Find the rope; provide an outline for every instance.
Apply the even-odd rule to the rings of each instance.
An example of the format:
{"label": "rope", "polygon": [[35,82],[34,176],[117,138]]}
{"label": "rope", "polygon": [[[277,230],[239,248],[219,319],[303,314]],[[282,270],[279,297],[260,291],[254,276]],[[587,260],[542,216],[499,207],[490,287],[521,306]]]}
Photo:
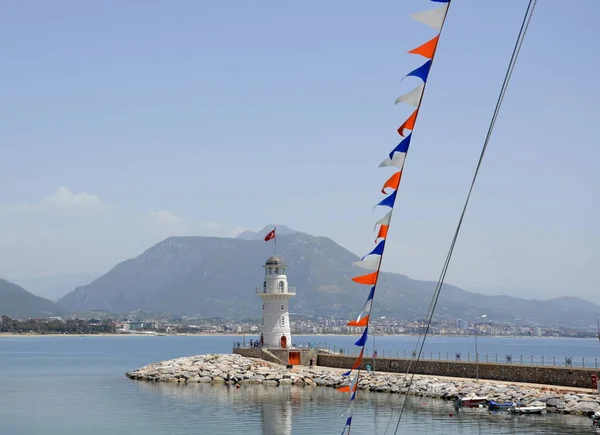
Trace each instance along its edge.
{"label": "rope", "polygon": [[[416,112],[417,114],[421,106],[423,100],[423,96],[427,85],[427,81],[424,81],[423,88],[421,97],[416,108]],[[376,272],[377,272],[377,279],[375,285],[377,287],[383,260],[384,251],[381,256]],[[375,313],[374,308],[375,297],[372,298],[370,312],[371,314]],[[448,8],[447,8],[442,22],[442,26],[445,21],[449,8],[451,0],[448,0]],[[361,370],[359,365],[358,372],[356,382],[358,386],[361,376]],[[391,207],[389,220],[391,222],[394,210],[394,207]],[[371,318],[370,314],[366,326],[367,328],[370,326]],[[373,352],[375,352],[375,339],[373,333]],[[351,427],[351,423],[348,427],[347,435],[350,435]],[[375,358],[373,355],[373,370],[375,370]],[[434,62],[435,56],[431,60],[432,64]],[[404,163],[401,169],[401,171],[404,171]],[[363,349],[366,349],[365,345],[363,345]],[[440,36],[442,30],[440,28]],[[389,238],[389,231],[388,236]],[[389,421],[388,424],[389,427]],[[386,429],[387,432],[387,426]]]}
{"label": "rope", "polygon": [[[529,0],[528,6],[523,19],[521,26],[505,76],[496,104],[495,108],[482,149],[472,180],[451,244],[432,298],[428,312],[428,317],[427,326],[423,335],[423,340],[419,339],[415,348],[418,352],[415,359],[411,360],[406,375],[407,378],[413,363],[420,360],[426,338],[429,332],[433,316],[445,278],[453,252],[466,212],[474,186],[486,152],[501,107],[515,66],[535,8],[538,0]],[[406,397],[401,407],[394,434],[397,434],[400,423],[407,402]],[[412,372],[406,393],[407,398],[415,376],[415,374]]]}

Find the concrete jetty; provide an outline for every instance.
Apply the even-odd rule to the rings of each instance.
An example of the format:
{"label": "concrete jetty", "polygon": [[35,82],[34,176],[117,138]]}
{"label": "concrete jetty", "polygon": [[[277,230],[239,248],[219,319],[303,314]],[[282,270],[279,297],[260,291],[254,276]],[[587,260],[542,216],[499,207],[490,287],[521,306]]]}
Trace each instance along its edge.
{"label": "concrete jetty", "polygon": [[[125,375],[131,379],[154,382],[168,382],[181,384],[202,383],[238,385],[242,388],[244,384],[260,384],[274,386],[292,385],[313,387],[321,386],[338,388],[349,384],[348,377],[342,377],[343,369],[327,367],[311,367],[297,365],[290,368],[277,364],[236,354],[207,354],[178,358],[147,365]],[[526,402],[533,406],[545,405],[547,411],[575,415],[589,415],[600,411],[600,396],[587,389],[492,381],[455,378],[435,376],[415,375],[410,393],[418,396],[451,400],[459,396],[470,395],[482,395],[499,402],[512,401]],[[406,392],[408,380],[404,374],[378,372],[370,373],[364,372],[359,383],[358,389],[387,393],[396,393]]]}

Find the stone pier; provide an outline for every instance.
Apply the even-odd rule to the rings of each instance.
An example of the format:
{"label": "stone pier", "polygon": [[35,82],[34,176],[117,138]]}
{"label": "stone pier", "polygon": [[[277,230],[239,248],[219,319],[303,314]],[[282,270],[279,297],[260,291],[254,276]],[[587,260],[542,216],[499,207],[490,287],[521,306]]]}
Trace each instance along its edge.
{"label": "stone pier", "polygon": [[[183,385],[197,383],[225,384],[235,388],[243,388],[244,384],[261,384],[274,387],[290,385],[311,387],[318,386],[333,387],[337,388],[348,385],[350,379],[341,375],[345,370],[327,367],[318,367],[294,366],[289,369],[282,365],[234,354],[209,354],[179,358],[148,365],[126,374],[130,379],[154,382],[167,382]],[[416,375],[409,392],[412,395],[450,400],[463,395],[482,395],[497,401],[516,401],[538,406],[545,405],[548,412],[582,415],[590,415],[600,410],[600,396],[578,388],[558,387],[528,384],[502,383],[495,381],[450,378]],[[401,373],[377,372],[363,372],[358,385],[358,389],[388,393],[407,393],[410,378]],[[337,359],[324,359],[331,364],[335,361],[341,365],[343,360]],[[246,349],[255,353],[262,349]]]}

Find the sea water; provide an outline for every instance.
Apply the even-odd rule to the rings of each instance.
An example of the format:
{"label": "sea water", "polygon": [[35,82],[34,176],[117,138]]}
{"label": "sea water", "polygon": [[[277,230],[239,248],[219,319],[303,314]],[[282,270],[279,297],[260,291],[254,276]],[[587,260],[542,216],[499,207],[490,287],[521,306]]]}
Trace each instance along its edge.
{"label": "sea water", "polygon": [[[141,337],[128,336],[90,337],[0,337],[0,434],[89,435],[122,435],[261,434],[338,434],[342,431],[348,396],[331,388],[276,387],[245,385],[240,389],[224,386],[151,383],[130,380],[123,375],[146,364],[172,358],[197,354],[230,352],[232,343],[244,337],[171,336]],[[394,434],[398,424],[398,434],[593,434],[591,420],[581,417],[548,414],[540,416],[510,416],[505,413],[489,414],[486,409],[466,409],[456,412],[450,402],[410,396],[399,424],[398,417],[403,396],[359,391],[354,413],[353,434]],[[329,342],[351,343],[351,337],[326,337]],[[407,337],[387,337],[390,350],[395,340],[398,347]],[[323,342],[325,337],[296,337],[298,341]],[[562,339],[564,350],[583,341]],[[453,338],[448,338],[445,346],[459,346]],[[528,338],[530,345],[540,340]],[[503,341],[502,346],[510,348],[510,343]],[[555,347],[557,355],[562,348]]]}

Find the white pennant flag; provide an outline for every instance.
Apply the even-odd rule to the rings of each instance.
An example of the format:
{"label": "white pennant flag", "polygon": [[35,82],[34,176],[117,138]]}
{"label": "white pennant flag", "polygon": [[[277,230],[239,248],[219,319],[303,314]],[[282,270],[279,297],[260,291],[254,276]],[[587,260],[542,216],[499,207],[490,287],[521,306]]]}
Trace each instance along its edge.
{"label": "white pennant flag", "polygon": [[357,370],[354,379],[350,384],[350,390],[349,394],[352,398],[352,396],[354,392],[357,387],[359,378],[360,370]]}
{"label": "white pennant flag", "polygon": [[402,170],[406,156],[406,153],[400,152],[395,152],[392,157],[392,159],[388,158],[381,162],[379,166],[380,167],[394,166],[399,168]]}
{"label": "white pennant flag", "polygon": [[379,255],[372,255],[368,256],[363,260],[355,262],[353,264],[364,269],[371,270],[377,270],[381,261],[381,256]]}
{"label": "white pennant flag", "polygon": [[403,102],[408,104],[414,107],[417,107],[420,101],[423,94],[424,86],[424,82],[418,86],[410,91],[398,97],[395,101],[395,105]]}
{"label": "white pennant flag", "polygon": [[447,9],[449,4],[447,2],[444,6],[431,10],[413,14],[409,16],[417,21],[422,23],[440,32],[445,18]]}
{"label": "white pennant flag", "polygon": [[388,225],[390,224],[391,216],[391,211],[388,212],[388,213],[379,220],[376,223],[374,227],[374,231],[378,224],[379,225]]}
{"label": "white pennant flag", "polygon": [[341,417],[345,418],[349,417],[353,415],[354,405],[355,401],[351,401],[347,408],[345,413],[341,415]]}

